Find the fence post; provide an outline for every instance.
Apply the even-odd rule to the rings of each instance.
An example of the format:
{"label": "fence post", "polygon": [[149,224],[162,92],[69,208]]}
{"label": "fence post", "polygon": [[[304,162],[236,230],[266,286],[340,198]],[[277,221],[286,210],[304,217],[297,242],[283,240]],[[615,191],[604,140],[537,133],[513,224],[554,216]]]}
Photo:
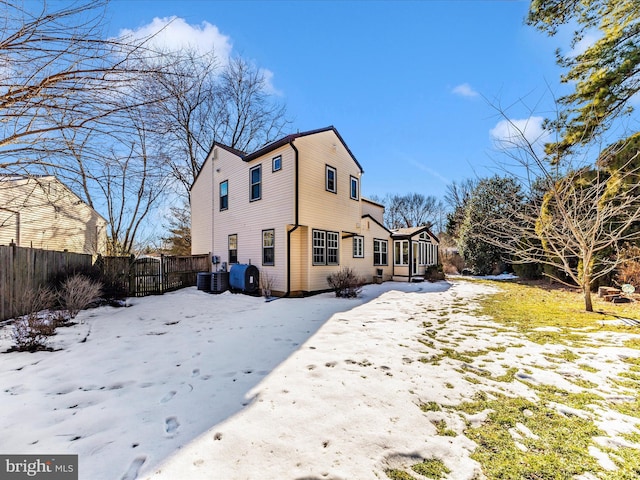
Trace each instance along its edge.
{"label": "fence post", "polygon": [[160,267],[159,271],[160,277],[160,294],[164,294],[167,289],[167,277],[165,267],[165,255],[161,253],[160,258]]}
{"label": "fence post", "polygon": [[128,270],[129,288],[129,296],[137,296],[137,289],[135,281],[136,280],[135,271],[135,255],[131,254],[130,257],[130,261]]}

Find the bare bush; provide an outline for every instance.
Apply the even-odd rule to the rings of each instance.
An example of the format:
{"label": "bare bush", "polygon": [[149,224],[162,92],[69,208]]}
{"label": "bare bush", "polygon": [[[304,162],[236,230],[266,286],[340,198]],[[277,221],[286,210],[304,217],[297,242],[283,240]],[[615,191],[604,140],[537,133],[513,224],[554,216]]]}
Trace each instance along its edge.
{"label": "bare bush", "polygon": [[27,313],[15,321],[13,327],[13,339],[17,350],[22,351],[34,351],[46,348],[46,344],[49,337],[55,334],[56,322],[51,311],[49,309],[53,307],[56,301],[55,293],[50,289],[46,287],[41,287],[36,290],[25,290],[18,298],[15,306],[16,312],[23,313]]}
{"label": "bare bush", "polygon": [[260,274],[260,278],[259,279],[260,283],[260,287],[262,295],[266,298],[271,298],[272,294],[272,290],[274,282],[274,278],[267,272],[263,270]]}
{"label": "bare bush", "polygon": [[35,312],[24,316],[15,321],[13,327],[13,339],[17,350],[22,351],[35,351],[45,349],[49,337],[55,333],[56,323],[49,313],[40,313]]}
{"label": "bare bush", "polygon": [[465,269],[465,265],[464,261],[456,249],[450,248],[445,248],[441,250],[441,256],[444,272],[447,274],[459,274]]}
{"label": "bare bush", "polygon": [[101,284],[93,281],[82,275],[73,275],[63,282],[59,295],[62,303],[69,313],[70,318],[75,318],[80,311],[86,307],[98,297],[101,293]]}
{"label": "bare bush", "polygon": [[24,290],[16,299],[14,306],[14,314],[17,315],[31,314],[52,308],[56,302],[56,295],[49,287],[40,287],[36,290]]}
{"label": "bare bush", "polygon": [[348,298],[358,297],[356,296],[360,293],[365,282],[364,278],[357,275],[355,273],[351,268],[345,267],[339,271],[326,277],[329,285],[335,292],[337,297]]}

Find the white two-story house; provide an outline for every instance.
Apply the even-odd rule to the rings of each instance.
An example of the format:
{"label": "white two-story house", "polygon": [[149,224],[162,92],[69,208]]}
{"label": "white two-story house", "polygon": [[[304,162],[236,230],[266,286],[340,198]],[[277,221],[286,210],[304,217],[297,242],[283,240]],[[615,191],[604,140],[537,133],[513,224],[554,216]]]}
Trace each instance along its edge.
{"label": "white two-story house", "polygon": [[334,127],[320,129],[289,135],[249,154],[218,144],[213,146],[191,189],[192,254],[209,253],[221,263],[212,265],[212,270],[236,263],[256,265],[262,275],[268,275],[273,281],[272,293],[283,295],[301,295],[328,289],[327,276],[345,267],[349,267],[370,282],[377,278],[411,281],[423,274],[427,265],[437,263],[437,240],[426,227],[404,231],[391,232],[383,224],[384,206],[361,197],[362,167]]}

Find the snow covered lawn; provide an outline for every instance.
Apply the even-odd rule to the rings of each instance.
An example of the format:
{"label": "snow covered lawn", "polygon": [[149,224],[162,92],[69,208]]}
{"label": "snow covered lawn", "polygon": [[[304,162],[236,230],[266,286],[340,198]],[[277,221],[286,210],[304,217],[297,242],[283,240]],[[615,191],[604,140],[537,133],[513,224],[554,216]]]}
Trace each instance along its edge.
{"label": "snow covered lawn", "polygon": [[[545,370],[546,355],[562,352],[566,346],[534,344],[474,313],[474,300],[496,289],[472,282],[406,284],[390,282],[365,287],[362,298],[354,300],[337,299],[330,293],[303,299],[281,299],[271,302],[241,295],[209,295],[191,288],[158,297],[131,300],[130,308],[102,308],[81,313],[75,326],[59,329],[51,344],[55,352],[2,354],[0,363],[1,453],[78,453],[82,480],[185,479],[386,479],[385,471],[410,467],[424,459],[439,458],[449,470],[451,479],[473,479],[481,470],[470,456],[475,444],[464,435],[465,415],[448,410],[429,411],[424,405],[457,405],[484,390],[497,390],[516,397],[537,398],[526,382],[543,382],[577,390],[566,378],[577,375],[597,384],[625,369],[615,360],[621,353],[638,356],[637,351],[621,347],[582,349],[595,372]],[[634,431],[635,422],[613,411],[600,426],[611,435]],[[483,351],[482,360],[456,357],[453,352]],[[515,367],[521,380],[497,380]],[[8,327],[3,328],[0,350],[9,348]],[[611,460],[594,446],[594,456],[602,454],[601,465]],[[450,430],[443,435],[442,424]]]}

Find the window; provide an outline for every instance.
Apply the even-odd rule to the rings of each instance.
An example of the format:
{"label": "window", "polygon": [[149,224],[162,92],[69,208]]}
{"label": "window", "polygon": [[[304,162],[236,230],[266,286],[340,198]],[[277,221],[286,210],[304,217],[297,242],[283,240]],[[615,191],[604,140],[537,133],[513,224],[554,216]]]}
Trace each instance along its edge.
{"label": "window", "polygon": [[353,239],[353,257],[356,258],[363,258],[364,256],[364,238],[360,236],[354,236]]}
{"label": "window", "polygon": [[388,248],[388,242],[385,240],[374,239],[374,265],[388,265],[388,258],[387,254]]}
{"label": "window", "polygon": [[268,230],[263,230],[262,235],[262,261],[263,265],[274,265],[274,238],[275,236],[273,228]]}
{"label": "window", "polygon": [[313,265],[339,265],[339,234],[336,232],[330,232],[318,230],[313,230],[312,234],[313,250]]}
{"label": "window", "polygon": [[336,169],[326,164],[326,190],[333,193],[337,193],[337,173]]}
{"label": "window", "polygon": [[238,257],[237,253],[238,243],[237,244],[238,238],[237,234],[233,234],[228,236],[229,263],[231,264],[238,263]]}
{"label": "window", "polygon": [[409,240],[395,240],[394,243],[394,265],[409,265]]}
{"label": "window", "polygon": [[278,171],[282,169],[282,160],[281,156],[277,156],[272,159],[272,171],[274,172]]}
{"label": "window", "polygon": [[228,180],[226,180],[220,183],[220,211],[228,209]]}
{"label": "window", "polygon": [[429,264],[429,258],[428,260],[429,253],[428,246],[427,242],[421,240],[419,243],[419,264],[421,265],[425,265]]}
{"label": "window", "polygon": [[339,234],[336,232],[327,232],[327,265],[339,265]]}
{"label": "window", "polygon": [[350,178],[350,198],[356,200],[360,199],[359,198],[359,183],[358,179],[352,176]]}
{"label": "window", "polygon": [[324,265],[326,262],[326,232],[323,231],[313,230],[313,265]]}
{"label": "window", "polygon": [[250,170],[250,201],[261,200],[261,165],[258,165]]}

